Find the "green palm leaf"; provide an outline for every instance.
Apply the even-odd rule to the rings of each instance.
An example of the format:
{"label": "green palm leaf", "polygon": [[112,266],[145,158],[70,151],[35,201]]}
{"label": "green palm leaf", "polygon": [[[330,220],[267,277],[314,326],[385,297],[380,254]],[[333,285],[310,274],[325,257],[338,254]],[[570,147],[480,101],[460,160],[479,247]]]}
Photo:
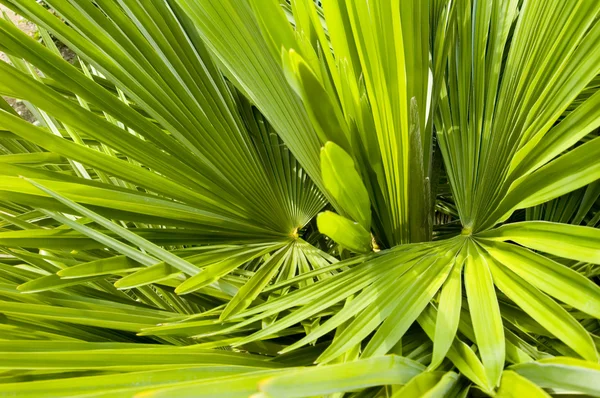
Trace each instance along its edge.
{"label": "green palm leaf", "polygon": [[[0,50],[7,59],[0,67],[0,395],[39,396],[148,396],[381,398],[385,397],[548,396],[571,392],[600,396],[598,385],[600,238],[600,139],[600,3],[592,1],[354,0],[195,0],[0,0],[0,4],[33,22],[40,40],[23,32],[7,17],[0,20]],[[11,106],[17,101],[28,111],[19,113]]]}

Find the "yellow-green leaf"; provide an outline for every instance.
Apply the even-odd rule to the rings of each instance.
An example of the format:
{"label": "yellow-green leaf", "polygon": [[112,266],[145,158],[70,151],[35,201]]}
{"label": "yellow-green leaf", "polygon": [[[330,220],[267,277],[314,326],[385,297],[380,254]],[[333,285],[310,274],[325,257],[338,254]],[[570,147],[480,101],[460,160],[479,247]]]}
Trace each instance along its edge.
{"label": "yellow-green leaf", "polygon": [[327,189],[336,200],[344,212],[352,219],[360,224],[365,230],[369,231],[371,226],[371,207],[368,193],[359,173],[356,169],[353,159],[339,146],[332,142],[327,142],[321,150],[321,163],[323,180]]}
{"label": "yellow-green leaf", "polygon": [[326,211],[317,215],[317,224],[320,232],[328,236],[337,243],[346,248],[355,252],[362,253],[368,253],[371,249],[371,235],[361,225],[346,218],[332,212]]}

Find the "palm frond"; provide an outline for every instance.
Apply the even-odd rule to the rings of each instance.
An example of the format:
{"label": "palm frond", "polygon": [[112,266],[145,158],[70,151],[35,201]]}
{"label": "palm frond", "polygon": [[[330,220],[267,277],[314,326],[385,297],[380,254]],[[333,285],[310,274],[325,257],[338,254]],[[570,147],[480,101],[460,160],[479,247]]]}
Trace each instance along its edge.
{"label": "palm frond", "polygon": [[[600,3],[592,1],[354,0],[247,0],[45,0],[0,0],[2,4],[37,24],[39,40],[25,34],[7,18],[0,20],[0,48],[9,62],[0,62],[0,96],[23,102],[29,116],[19,115],[3,97],[0,103],[0,395],[37,396],[362,397],[550,396],[572,392],[600,397],[598,359],[600,304],[599,159],[600,149]],[[71,63],[63,58],[59,45],[75,53]]]}

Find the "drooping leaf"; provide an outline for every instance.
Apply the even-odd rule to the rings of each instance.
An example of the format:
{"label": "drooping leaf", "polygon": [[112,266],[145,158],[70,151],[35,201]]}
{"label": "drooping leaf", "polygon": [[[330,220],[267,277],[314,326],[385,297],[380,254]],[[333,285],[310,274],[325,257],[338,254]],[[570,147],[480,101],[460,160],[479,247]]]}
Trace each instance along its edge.
{"label": "drooping leaf", "polygon": [[543,251],[558,256],[586,262],[600,263],[600,230],[595,228],[580,226],[539,221],[528,221],[526,222],[506,224],[496,229],[484,232],[477,235],[483,238],[503,241],[510,240],[535,250]]}
{"label": "drooping leaf", "polygon": [[494,286],[495,280],[488,260],[473,243],[469,242],[468,249],[468,255],[465,262],[465,286],[475,337],[491,388],[499,384],[505,358],[505,348],[503,326],[500,311]]}
{"label": "drooping leaf", "polygon": [[327,189],[336,200],[341,208],[346,212],[351,219],[359,223],[366,231],[370,231],[371,223],[371,208],[368,193],[359,174],[356,170],[354,162],[350,156],[340,147],[332,142],[327,142],[321,151],[321,164],[323,181]]}
{"label": "drooping leaf", "polygon": [[521,397],[525,396],[535,398],[548,398],[551,396],[531,381],[510,370],[503,371],[501,382],[497,395],[499,398]]}
{"label": "drooping leaf", "polygon": [[582,357],[594,361],[598,361],[598,355],[590,335],[576,319],[554,301],[521,278],[506,267],[492,260],[487,262],[494,276],[494,281],[499,289],[551,333],[563,341]]}
{"label": "drooping leaf", "polygon": [[371,249],[371,237],[368,231],[364,229],[361,225],[335,213],[328,211],[318,214],[317,220],[317,224],[320,232],[328,236],[336,242],[345,247],[353,251],[360,253],[368,253]]}
{"label": "drooping leaf", "polygon": [[596,362],[589,362],[573,358],[569,358],[557,357],[523,364],[515,365],[509,368],[513,371],[543,388],[554,388],[569,391],[578,392],[595,396],[600,396],[600,386],[598,377],[600,368]]}
{"label": "drooping leaf", "polygon": [[299,370],[264,380],[260,384],[260,391],[273,396],[289,398],[298,398],[353,390],[359,388],[390,384],[403,384],[423,371],[423,367],[415,362],[398,356],[384,356],[350,362],[345,364],[327,365],[323,368],[319,367]]}
{"label": "drooping leaf", "polygon": [[[483,247],[496,259],[528,282],[550,295],[574,307],[595,317],[600,317],[600,288],[586,277],[561,264],[516,245],[486,242]],[[549,243],[543,247],[553,247]]]}

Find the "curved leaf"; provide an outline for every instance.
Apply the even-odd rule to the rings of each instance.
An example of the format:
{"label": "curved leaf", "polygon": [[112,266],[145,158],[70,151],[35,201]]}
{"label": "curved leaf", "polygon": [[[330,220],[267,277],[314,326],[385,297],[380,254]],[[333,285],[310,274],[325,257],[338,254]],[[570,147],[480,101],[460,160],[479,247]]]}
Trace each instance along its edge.
{"label": "curved leaf", "polygon": [[600,230],[595,228],[574,225],[554,223],[542,221],[528,221],[508,224],[495,229],[477,234],[478,237],[495,240],[510,240],[532,249],[538,250],[559,256],[585,262],[600,263]]}
{"label": "curved leaf", "polygon": [[322,366],[296,370],[262,381],[259,387],[261,391],[271,396],[285,398],[298,398],[348,391],[366,387],[391,384],[404,384],[424,370],[424,366],[408,359],[396,356],[384,356],[374,358],[359,360],[348,363]]}
{"label": "curved leaf", "polygon": [[595,317],[600,319],[600,287],[584,276],[561,264],[516,245],[492,242],[481,242],[490,255],[534,286],[559,300]]}
{"label": "curved leaf", "polygon": [[465,286],[473,328],[476,340],[487,375],[492,387],[498,386],[505,359],[505,344],[502,320],[494,286],[495,278],[493,279],[490,264],[473,243],[469,242],[468,247],[468,255],[465,262]]}
{"label": "curved leaf", "polygon": [[600,366],[595,362],[589,362],[572,358],[557,357],[523,364],[513,365],[510,369],[543,388],[552,388],[586,394],[593,396],[600,396]]}
{"label": "curved leaf", "polygon": [[320,232],[328,236],[336,242],[345,247],[357,253],[366,253],[371,251],[371,237],[368,231],[359,224],[330,211],[326,211],[317,215],[317,224]]}
{"label": "curved leaf", "polygon": [[360,224],[366,231],[370,231],[371,223],[371,207],[368,193],[363,183],[360,175],[355,168],[355,164],[351,157],[340,147],[332,142],[327,142],[321,150],[321,164],[323,180],[325,186],[330,193],[336,200],[343,211],[352,219]]}
{"label": "curved leaf", "polygon": [[488,262],[494,277],[494,281],[500,290],[540,324],[558,338],[563,341],[582,357],[594,361],[598,361],[598,355],[594,344],[589,334],[577,320],[558,304],[504,266],[492,260]]}
{"label": "curved leaf", "polygon": [[500,387],[497,393],[497,397],[502,398],[512,398],[510,397],[518,398],[522,397],[541,398],[550,398],[550,395],[532,382],[513,371],[507,370],[503,372]]}

